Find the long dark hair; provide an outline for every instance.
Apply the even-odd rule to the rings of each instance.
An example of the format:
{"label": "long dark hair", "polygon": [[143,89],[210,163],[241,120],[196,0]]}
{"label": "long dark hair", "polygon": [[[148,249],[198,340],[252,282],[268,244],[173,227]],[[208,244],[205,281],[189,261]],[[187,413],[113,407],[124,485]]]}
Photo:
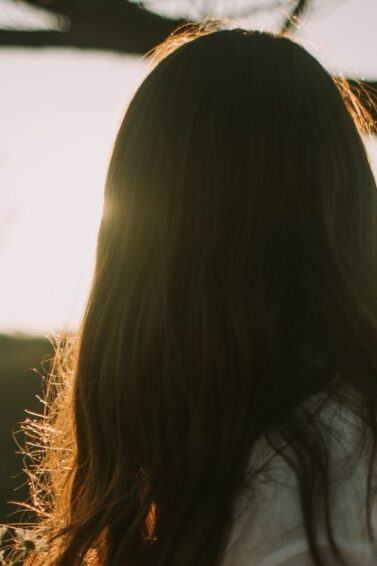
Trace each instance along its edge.
{"label": "long dark hair", "polygon": [[327,534],[335,560],[342,560],[334,541],[329,500],[329,452],[318,422],[323,402],[310,416],[303,400],[319,392],[348,406],[372,435],[368,495],[372,490],[372,471],[377,433],[377,189],[355,116],[361,110],[341,81],[335,81],[314,57],[287,37],[238,29],[214,29],[172,40],[157,52],[156,63],[133,97],[118,133],[108,173],[93,283],[83,323],[67,364],[58,356],[53,374],[60,384],[49,407],[42,437],[45,457],[38,471],[33,471],[34,504],[43,519],[37,528],[51,539],[49,551],[41,563],[74,566],[92,560],[93,564],[140,566],[221,565],[234,524],[234,506],[243,492],[249,491],[263,466],[249,458],[262,435],[278,453],[285,444],[293,450],[288,462],[297,475],[305,529],[315,564],[327,564],[316,541],[317,513],[322,501]]}

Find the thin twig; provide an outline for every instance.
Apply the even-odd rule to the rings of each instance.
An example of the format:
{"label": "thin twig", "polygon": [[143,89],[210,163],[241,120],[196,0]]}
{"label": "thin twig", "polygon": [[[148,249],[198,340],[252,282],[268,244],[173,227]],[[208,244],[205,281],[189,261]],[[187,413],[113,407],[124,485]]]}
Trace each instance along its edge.
{"label": "thin twig", "polygon": [[310,0],[297,0],[297,1],[293,9],[289,15],[286,19],[281,29],[281,33],[286,33],[291,30],[295,26],[296,26],[300,18],[304,12],[307,8]]}

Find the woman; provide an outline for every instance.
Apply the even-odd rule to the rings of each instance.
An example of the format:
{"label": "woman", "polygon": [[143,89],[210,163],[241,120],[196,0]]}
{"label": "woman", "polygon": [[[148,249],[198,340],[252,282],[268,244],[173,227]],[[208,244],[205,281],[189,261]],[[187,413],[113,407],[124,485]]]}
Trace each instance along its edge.
{"label": "woman", "polygon": [[377,189],[359,132],[361,109],[341,83],[337,84],[312,56],[289,38],[238,29],[210,29],[175,36],[154,54],[157,62],[132,99],[118,134],[109,167],[93,283],[79,338],[67,359],[67,343],[56,361],[53,381],[61,379],[49,405],[47,425],[28,423],[41,436],[46,453],[38,472],[31,473],[35,507],[42,519],[35,532],[48,538],[48,553],[34,553],[29,563],[74,566],[87,563],[110,566],[279,565],[376,564],[372,523],[373,470],[377,432]]}

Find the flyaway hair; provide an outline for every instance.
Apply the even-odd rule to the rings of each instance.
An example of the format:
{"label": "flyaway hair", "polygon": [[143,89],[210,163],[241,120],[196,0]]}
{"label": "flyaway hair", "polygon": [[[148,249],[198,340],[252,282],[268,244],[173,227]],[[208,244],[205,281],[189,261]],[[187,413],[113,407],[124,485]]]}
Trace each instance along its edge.
{"label": "flyaway hair", "polygon": [[[99,232],[95,271],[85,314],[77,338],[66,338],[58,349],[51,376],[45,416],[37,422],[28,421],[25,428],[42,449],[42,457],[29,469],[33,504],[39,518],[34,531],[48,541],[49,553],[33,553],[26,564],[77,566],[81,564],[143,566],[221,566],[233,527],[235,505],[240,495],[248,492],[252,509],[255,483],[265,464],[250,457],[261,438],[285,457],[297,476],[304,524],[314,564],[327,565],[316,538],[318,520],[324,519],[333,564],[345,564],[335,541],[329,494],[329,433],[319,425],[321,412],[329,400],[337,400],[359,419],[370,448],[369,511],[373,502],[377,429],[377,188],[359,130],[368,117],[342,81],[335,81],[317,60],[290,38],[269,33],[210,27],[183,31],[156,50],[154,65],[129,104],[115,142],[107,176],[103,216]],[[321,391],[322,403],[310,412],[302,401]]]}

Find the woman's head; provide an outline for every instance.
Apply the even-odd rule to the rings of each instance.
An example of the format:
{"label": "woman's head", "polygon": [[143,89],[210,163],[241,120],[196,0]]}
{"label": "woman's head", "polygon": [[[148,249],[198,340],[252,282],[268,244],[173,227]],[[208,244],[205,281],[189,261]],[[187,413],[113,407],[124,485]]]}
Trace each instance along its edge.
{"label": "woman's head", "polygon": [[[348,302],[339,286],[341,277],[348,278],[353,293],[363,292],[355,263],[366,268],[376,265],[376,242],[372,235],[376,225],[376,187],[362,141],[339,88],[324,68],[306,50],[287,38],[239,29],[220,29],[183,44],[168,53],[147,76],[131,102],[117,137],[107,179],[104,215],[101,227],[93,298],[102,309],[107,300],[108,316],[114,321],[115,310],[120,321],[127,320],[120,308],[133,304],[140,319],[140,339],[146,339],[146,329],[150,324],[152,334],[162,340],[166,333],[179,342],[172,352],[184,365],[197,356],[207,359],[210,351],[222,370],[235,371],[233,355],[248,368],[249,356],[273,346],[274,355],[268,355],[271,373],[284,371],[281,358],[287,359],[287,348],[296,352],[299,343],[322,338],[322,348],[341,334],[353,344],[350,325],[344,325],[341,319],[347,316]],[[277,377],[273,377],[271,387],[277,387],[277,403],[282,399]],[[337,355],[352,355],[343,341]],[[136,328],[132,329],[132,341],[137,341]],[[98,312],[90,302],[92,315]],[[102,328],[108,338],[107,325]],[[97,335],[101,344],[105,336]]]}
{"label": "woman's head", "polygon": [[[51,508],[66,533],[59,539],[60,565],[81,564],[82,556],[97,543],[104,564],[220,564],[232,525],[232,512],[236,497],[257,468],[248,467],[250,452],[261,434],[294,431],[313,461],[311,474],[323,477],[314,439],[304,437],[299,401],[315,391],[339,392],[338,384],[350,385],[362,398],[371,422],[376,401],[377,343],[377,190],[359,132],[340,87],[311,55],[289,38],[238,29],[218,29],[165,50],[132,99],[117,136],[106,183],[104,212],[99,234],[94,280],[80,334],[71,396],[63,391],[59,422],[70,440],[71,468],[68,482],[61,484],[62,472],[52,479],[58,502]],[[302,501],[313,553],[310,494],[303,489]],[[297,472],[305,488],[313,477],[304,474],[298,457]],[[305,372],[301,355],[312,347],[313,355]],[[316,354],[325,358],[325,365],[314,372]]]}

